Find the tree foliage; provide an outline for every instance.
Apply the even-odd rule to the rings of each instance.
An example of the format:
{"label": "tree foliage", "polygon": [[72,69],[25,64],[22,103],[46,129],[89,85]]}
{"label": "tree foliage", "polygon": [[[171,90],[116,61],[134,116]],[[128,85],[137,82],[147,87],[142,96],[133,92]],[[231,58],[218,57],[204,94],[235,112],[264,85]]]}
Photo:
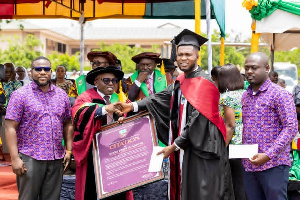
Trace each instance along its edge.
{"label": "tree foliage", "polygon": [[[8,48],[2,51],[0,49],[0,63],[10,62],[15,64],[15,66],[23,66],[30,69],[32,60],[40,56],[43,56],[43,53],[37,49],[42,47],[41,41],[32,34],[28,34],[22,42],[21,37],[13,37],[13,39],[7,39],[6,42],[8,42]],[[65,65],[68,71],[75,69],[80,70],[79,58],[78,54],[70,56],[66,53],[67,54],[61,54],[54,52],[46,56],[50,61],[52,65],[52,69],[55,70],[56,66],[61,65]]]}
{"label": "tree foliage", "polygon": [[296,49],[292,50],[287,53],[284,51],[277,51],[274,53],[275,57],[275,62],[291,62],[291,63],[296,65],[298,69],[298,77],[300,77],[300,68],[299,70],[300,64],[300,49]]}
{"label": "tree foliage", "polygon": [[[237,47],[229,46],[225,46],[225,58],[224,63],[231,63],[237,65],[243,65],[245,60],[245,56],[243,55],[243,51],[244,49],[241,50]],[[212,63],[213,67],[215,66],[219,66],[220,64],[220,56],[221,50],[220,46],[212,46]],[[207,46],[202,46],[201,49],[201,67],[206,70],[208,69],[208,59],[207,61],[208,55],[207,50]],[[212,42],[220,42],[220,35],[215,29],[211,37]],[[228,35],[225,37],[228,38]],[[225,42],[229,42],[231,41],[227,41]],[[203,36],[207,37],[206,35]]]}
{"label": "tree foliage", "polygon": [[290,62],[294,64],[295,64],[300,67],[300,49],[295,49],[293,50],[288,52],[288,54],[284,51],[278,51],[274,53],[275,55],[275,62]]}
{"label": "tree foliage", "polygon": [[34,35],[28,34],[25,38],[23,42],[20,37],[15,37],[12,39],[7,39],[8,44],[8,48],[0,52],[0,63],[3,63],[10,62],[15,64],[15,66],[23,66],[26,68],[30,67],[31,65],[32,60],[39,56],[42,56],[42,52],[40,52],[37,48],[42,46],[42,45],[39,39],[37,39]]}
{"label": "tree foliage", "polygon": [[47,57],[50,61],[52,66],[53,72],[56,68],[56,67],[60,65],[64,65],[67,69],[67,71],[71,71],[75,69],[78,71],[79,71],[80,67],[79,59],[79,55],[78,54],[70,56],[66,53],[64,54],[60,54],[56,52],[52,52],[54,53],[47,55]]}
{"label": "tree foliage", "polygon": [[20,23],[17,25],[19,25],[19,29],[22,30],[24,29],[23,20],[17,19],[11,20],[13,19],[0,19],[0,32],[2,30],[1,25],[4,24],[8,24],[12,22],[12,21],[16,21]]}
{"label": "tree foliage", "polygon": [[104,43],[100,43],[99,46],[100,46],[99,49],[101,51],[109,51],[115,54],[118,59],[121,60],[122,64],[122,68],[125,74],[126,73],[130,73],[134,72],[136,68],[136,64],[131,60],[132,57],[140,53],[145,52],[159,52],[160,48],[160,45],[152,45],[151,49],[146,49],[139,47],[131,47],[125,44],[120,44],[116,43],[112,45],[108,45]]}
{"label": "tree foliage", "polygon": [[[43,53],[39,50],[42,46],[42,42],[33,35],[29,34],[23,39],[16,37],[4,40],[9,44],[7,48],[3,50],[0,49],[0,63],[11,62],[15,64],[15,66],[22,66],[29,68],[31,65],[32,60],[39,56],[43,56]],[[146,49],[139,47],[132,47],[128,45],[116,43],[112,45],[108,45],[104,43],[99,43],[99,51],[109,51],[113,53],[121,60],[124,73],[131,73],[135,71],[136,65],[131,59],[134,56],[145,51],[156,52],[160,52],[161,45],[153,45],[151,49]],[[64,54],[54,52],[51,54],[47,55],[52,64],[53,71],[59,65],[65,65],[68,71],[72,71],[73,69],[80,70],[79,56],[79,52],[71,56],[66,53]],[[225,63],[232,63],[238,66],[244,66],[245,59],[250,53],[251,47],[241,47],[225,46]],[[290,62],[300,67],[300,49],[296,49],[289,51],[275,52],[275,62]],[[213,62],[213,66],[217,66],[220,65],[220,46],[212,46]],[[207,46],[201,46],[201,61],[203,69],[207,69]],[[215,31],[212,35],[212,42],[220,42],[219,32]],[[226,37],[227,42],[248,42],[252,40],[250,38],[244,41],[240,41],[239,37],[235,37],[233,41],[229,41],[229,34]],[[260,47],[259,51],[263,52],[270,56],[270,50],[266,47]],[[89,63],[85,63],[84,70],[91,70]],[[300,70],[298,70],[299,74]]]}

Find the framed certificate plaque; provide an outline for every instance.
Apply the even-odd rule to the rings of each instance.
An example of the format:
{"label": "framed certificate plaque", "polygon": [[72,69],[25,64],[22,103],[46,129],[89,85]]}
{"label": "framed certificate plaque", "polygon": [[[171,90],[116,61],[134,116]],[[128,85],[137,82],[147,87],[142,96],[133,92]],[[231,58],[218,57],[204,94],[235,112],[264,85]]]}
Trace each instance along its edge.
{"label": "framed certificate plaque", "polygon": [[96,187],[98,198],[101,199],[111,196],[118,193],[127,191],[139,186],[163,179],[163,175],[162,172],[148,172],[149,165],[153,147],[158,145],[153,119],[150,114],[146,112],[125,119],[122,125],[116,122],[112,124],[105,126],[94,136],[93,143],[93,152],[94,166],[96,181]]}

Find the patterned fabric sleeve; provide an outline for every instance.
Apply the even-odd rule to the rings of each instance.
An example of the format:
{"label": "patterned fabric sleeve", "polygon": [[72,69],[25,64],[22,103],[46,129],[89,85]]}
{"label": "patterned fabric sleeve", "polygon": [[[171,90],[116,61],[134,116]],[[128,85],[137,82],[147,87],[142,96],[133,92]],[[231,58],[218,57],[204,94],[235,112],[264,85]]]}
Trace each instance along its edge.
{"label": "patterned fabric sleeve", "polygon": [[20,81],[16,80],[15,81],[11,81],[7,83],[4,83],[4,86],[5,94],[8,102],[10,99],[11,95],[13,92],[21,87],[22,87],[22,83]]}
{"label": "patterned fabric sleeve", "polygon": [[242,144],[242,131],[243,127],[242,120],[241,98],[242,95],[244,91],[243,90],[239,90],[237,91],[230,91],[225,93],[221,95],[220,102],[220,113],[224,120],[225,122],[224,115],[224,110],[223,106],[226,106],[234,110],[235,114],[235,122],[236,124],[232,138],[230,143],[233,144]]}
{"label": "patterned fabric sleeve", "polygon": [[7,111],[6,114],[5,119],[7,119],[15,121],[20,122],[22,117],[23,111],[23,106],[24,102],[21,94],[17,92],[13,92],[11,96],[10,100],[7,107]]}
{"label": "patterned fabric sleeve", "polygon": [[21,81],[16,80],[14,87],[14,90],[16,90],[23,86]]}
{"label": "patterned fabric sleeve", "polygon": [[70,119],[71,119],[71,106],[70,101],[67,95],[64,93],[64,97],[63,95],[65,104],[65,108],[64,119],[63,117],[64,121]]}
{"label": "patterned fabric sleeve", "polygon": [[75,82],[71,81],[70,82],[71,86],[70,87],[68,95],[70,97],[76,97],[74,98],[78,97],[77,87]]}
{"label": "patterned fabric sleeve", "polygon": [[279,116],[282,126],[283,124],[283,128],[281,131],[279,135],[276,139],[273,145],[265,152],[268,156],[268,157],[272,159],[274,158],[284,149],[290,144],[297,133],[298,125],[295,107],[292,96],[287,93],[289,92],[285,92],[285,93],[278,94],[278,97],[275,102],[275,105],[279,114]]}
{"label": "patterned fabric sleeve", "polygon": [[234,104],[233,106],[233,99],[227,94],[225,94],[221,96],[220,103],[221,106],[226,106],[232,108],[233,108]]}

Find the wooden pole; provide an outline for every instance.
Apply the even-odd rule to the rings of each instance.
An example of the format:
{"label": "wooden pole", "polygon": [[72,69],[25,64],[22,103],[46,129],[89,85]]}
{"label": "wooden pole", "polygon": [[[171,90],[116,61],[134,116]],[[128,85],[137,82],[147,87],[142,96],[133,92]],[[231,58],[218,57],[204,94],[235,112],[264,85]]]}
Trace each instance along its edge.
{"label": "wooden pole", "polygon": [[[195,33],[199,34],[200,36],[201,30],[201,0],[195,0]],[[201,66],[201,51],[199,51],[199,54],[198,65]]]}

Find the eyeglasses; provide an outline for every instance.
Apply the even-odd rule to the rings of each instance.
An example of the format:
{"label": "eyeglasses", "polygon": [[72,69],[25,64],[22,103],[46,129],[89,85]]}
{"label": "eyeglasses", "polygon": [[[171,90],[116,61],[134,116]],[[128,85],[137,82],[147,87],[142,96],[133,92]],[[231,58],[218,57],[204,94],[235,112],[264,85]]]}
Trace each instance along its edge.
{"label": "eyeglasses", "polygon": [[45,72],[49,72],[51,69],[51,67],[34,67],[33,69],[37,72],[41,72],[43,69]]}
{"label": "eyeglasses", "polygon": [[113,84],[117,84],[119,80],[117,79],[119,78],[111,78],[113,79],[107,78],[100,78],[100,80],[102,80],[104,84],[108,85],[111,81]]}
{"label": "eyeglasses", "polygon": [[93,65],[99,66],[104,65],[109,65],[109,63],[107,62],[93,61],[91,61],[90,64]]}
{"label": "eyeglasses", "polygon": [[16,73],[25,73],[25,71],[16,71]]}

